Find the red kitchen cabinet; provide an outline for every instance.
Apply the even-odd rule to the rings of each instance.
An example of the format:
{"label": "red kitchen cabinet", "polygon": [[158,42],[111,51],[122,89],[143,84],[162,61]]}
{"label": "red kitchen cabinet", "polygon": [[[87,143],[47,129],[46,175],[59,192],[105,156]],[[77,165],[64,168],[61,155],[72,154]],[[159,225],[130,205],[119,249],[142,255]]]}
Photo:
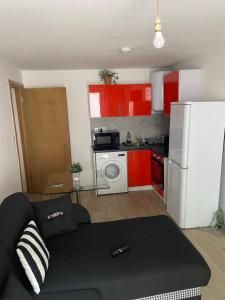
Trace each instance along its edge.
{"label": "red kitchen cabinet", "polygon": [[124,93],[123,86],[121,85],[105,85],[105,89],[104,106],[104,111],[108,110],[107,111],[107,113],[102,117],[113,117],[122,116],[123,114],[123,105]]}
{"label": "red kitchen cabinet", "polygon": [[122,116],[122,105],[124,97],[123,88],[121,85],[90,85],[89,88],[90,113],[91,118],[106,117],[111,117]]}
{"label": "red kitchen cabinet", "polygon": [[171,107],[171,102],[177,102],[179,98],[179,71],[175,71],[164,76],[164,113],[167,117],[168,116],[170,115]]}
{"label": "red kitchen cabinet", "polygon": [[90,114],[91,118],[106,117],[131,116],[142,116],[151,114],[151,84],[132,84],[122,85],[116,84],[118,85],[90,85],[89,88]]}
{"label": "red kitchen cabinet", "polygon": [[201,100],[200,99],[201,76],[201,69],[191,69],[189,70],[181,70],[170,73],[164,76],[164,114],[169,116],[171,111],[171,102],[181,102],[190,101],[192,102]]}
{"label": "red kitchen cabinet", "polygon": [[123,114],[125,116],[140,116],[151,115],[151,84],[126,84],[128,85],[124,85],[124,95]]}
{"label": "red kitchen cabinet", "polygon": [[144,186],[153,184],[152,183],[151,166],[151,150],[136,150],[132,151],[128,151],[128,187]]}
{"label": "red kitchen cabinet", "polygon": [[90,86],[89,87],[89,94],[90,110],[90,114],[91,118],[97,118],[102,116],[106,114],[108,112],[104,111],[105,104],[104,106],[105,99],[104,101],[105,93],[105,87],[102,85],[92,85]]}

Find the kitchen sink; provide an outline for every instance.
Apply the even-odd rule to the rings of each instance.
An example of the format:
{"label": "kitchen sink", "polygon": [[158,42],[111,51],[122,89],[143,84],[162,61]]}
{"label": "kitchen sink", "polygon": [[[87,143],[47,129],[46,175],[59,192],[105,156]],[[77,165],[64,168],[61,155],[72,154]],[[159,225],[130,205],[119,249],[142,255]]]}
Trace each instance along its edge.
{"label": "kitchen sink", "polygon": [[144,144],[132,143],[128,143],[124,142],[121,144],[123,145],[130,148],[138,148],[136,147],[140,148],[144,148],[148,145]]}
{"label": "kitchen sink", "polygon": [[132,148],[132,147],[136,147],[140,146],[136,143],[129,143],[123,142],[122,145],[124,145],[124,146]]}

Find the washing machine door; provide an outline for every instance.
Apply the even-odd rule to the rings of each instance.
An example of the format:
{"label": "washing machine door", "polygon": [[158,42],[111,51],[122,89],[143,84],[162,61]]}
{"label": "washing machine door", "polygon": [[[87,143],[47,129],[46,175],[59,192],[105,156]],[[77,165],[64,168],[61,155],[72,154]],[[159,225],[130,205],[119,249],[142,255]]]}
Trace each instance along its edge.
{"label": "washing machine door", "polygon": [[107,181],[115,182],[116,181],[120,180],[120,179],[122,176],[122,168],[121,164],[117,161],[112,160],[110,161],[109,161],[103,165],[101,171],[101,175],[107,179]]}

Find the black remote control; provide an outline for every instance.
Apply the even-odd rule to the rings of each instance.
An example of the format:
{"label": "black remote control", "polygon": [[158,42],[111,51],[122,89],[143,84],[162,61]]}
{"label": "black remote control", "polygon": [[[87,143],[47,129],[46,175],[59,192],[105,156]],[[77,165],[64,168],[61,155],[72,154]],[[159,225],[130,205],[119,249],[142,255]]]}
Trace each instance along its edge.
{"label": "black remote control", "polygon": [[114,257],[118,256],[118,255],[122,254],[130,249],[131,248],[127,245],[125,245],[119,248],[115,249],[114,248],[111,252],[111,256]]}

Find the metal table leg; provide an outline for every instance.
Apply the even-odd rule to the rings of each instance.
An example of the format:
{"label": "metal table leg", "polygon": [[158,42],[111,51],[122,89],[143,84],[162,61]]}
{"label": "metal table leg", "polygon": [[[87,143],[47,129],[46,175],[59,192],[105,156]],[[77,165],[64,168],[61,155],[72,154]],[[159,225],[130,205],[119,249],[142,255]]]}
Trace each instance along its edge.
{"label": "metal table leg", "polygon": [[81,199],[80,194],[80,190],[76,190],[76,196],[77,204],[81,204],[80,197]]}

